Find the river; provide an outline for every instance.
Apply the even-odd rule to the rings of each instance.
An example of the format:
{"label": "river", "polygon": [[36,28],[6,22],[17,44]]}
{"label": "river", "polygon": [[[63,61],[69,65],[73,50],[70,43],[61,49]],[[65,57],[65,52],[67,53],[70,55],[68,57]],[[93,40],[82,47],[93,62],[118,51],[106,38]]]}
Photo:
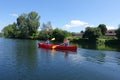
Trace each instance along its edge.
{"label": "river", "polygon": [[26,40],[14,39],[10,39],[0,38],[0,80],[120,80],[120,56],[120,52],[115,51],[99,50],[88,49],[78,48],[77,52],[65,51],[61,51],[42,49],[44,48],[38,48],[37,43],[41,41],[33,40]]}

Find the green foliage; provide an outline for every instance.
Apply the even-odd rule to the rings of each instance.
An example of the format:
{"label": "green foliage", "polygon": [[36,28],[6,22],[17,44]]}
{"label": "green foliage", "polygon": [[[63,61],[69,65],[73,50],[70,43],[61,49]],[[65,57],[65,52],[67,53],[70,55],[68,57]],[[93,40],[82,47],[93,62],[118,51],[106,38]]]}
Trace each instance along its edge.
{"label": "green foliage", "polygon": [[43,40],[55,38],[55,41],[60,42],[62,42],[64,39],[65,38],[71,35],[70,33],[64,30],[62,30],[57,28],[53,30],[52,29],[46,30],[42,30],[39,32],[39,36],[38,39]]}
{"label": "green foliage", "polygon": [[13,24],[11,24],[3,28],[2,32],[5,32],[2,34],[6,37],[10,38],[15,37],[14,29],[15,25]]}
{"label": "green foliage", "polygon": [[29,36],[33,36],[33,35],[37,34],[38,29],[40,25],[39,21],[40,17],[39,15],[38,17],[38,13],[34,12],[32,12],[28,14],[28,20],[27,18],[28,24],[28,28]]}
{"label": "green foliage", "polygon": [[106,39],[107,41],[107,39],[111,40],[112,39],[117,39],[117,37],[115,36],[103,36],[99,37],[102,39]]}
{"label": "green foliage", "polygon": [[51,39],[52,37],[53,30],[52,32],[52,30],[46,31],[48,30],[41,30],[39,33],[38,39],[43,40]]}
{"label": "green foliage", "polygon": [[97,39],[96,43],[100,45],[101,44],[105,44],[106,39],[99,39],[101,38]]}
{"label": "green foliage", "polygon": [[43,23],[43,27],[42,25],[41,30],[39,33],[38,39],[43,40],[51,39],[52,38],[53,30],[50,20],[47,24]]}
{"label": "green foliage", "polygon": [[27,14],[24,14],[20,15],[17,19],[17,24],[19,33],[20,32],[18,36],[20,38],[28,38],[29,34],[28,29],[28,24],[27,20],[28,16]]}
{"label": "green foliage", "polygon": [[28,38],[32,38],[31,39],[39,37],[38,36],[38,29],[40,25],[39,21],[40,17],[38,14],[39,13],[37,13],[33,11],[33,12],[28,13],[30,14],[24,14],[26,13],[21,14],[17,19],[17,23],[14,23],[11,25],[6,26],[2,31],[3,31],[5,37],[20,38],[26,38],[24,39]]}
{"label": "green foliage", "polygon": [[53,37],[57,38],[56,39],[56,41],[61,42],[63,41],[66,36],[66,34],[64,34],[65,32],[57,28],[53,30]]}
{"label": "green foliage", "polygon": [[114,45],[112,44],[116,45],[120,45],[120,44],[119,40],[115,39],[111,39],[113,40],[106,40],[105,43],[107,45]]}
{"label": "green foliage", "polygon": [[97,37],[98,39],[101,35],[101,30],[98,28],[87,27],[85,33],[83,34],[83,38],[88,38],[88,40],[97,40]]}
{"label": "green foliage", "polygon": [[47,24],[43,23],[43,27],[42,25],[41,30],[47,30],[45,31],[53,30],[50,20]]}
{"label": "green foliage", "polygon": [[120,41],[120,24],[119,27],[116,31],[116,36]]}
{"label": "green foliage", "polygon": [[102,36],[103,34],[104,36],[107,30],[106,25],[105,24],[101,24],[97,27],[101,29]]}

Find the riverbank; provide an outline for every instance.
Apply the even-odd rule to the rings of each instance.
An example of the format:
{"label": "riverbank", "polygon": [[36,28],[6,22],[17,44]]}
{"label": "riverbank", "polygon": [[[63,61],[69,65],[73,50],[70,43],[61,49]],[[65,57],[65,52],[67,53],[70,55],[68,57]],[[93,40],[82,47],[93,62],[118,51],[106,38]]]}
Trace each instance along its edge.
{"label": "riverbank", "polygon": [[81,39],[75,39],[71,41],[72,43],[80,45],[79,46],[79,47],[87,49],[91,49],[102,50],[117,51],[120,51],[120,45],[119,40],[115,39],[107,39],[109,40],[105,39],[99,39],[96,41],[89,41],[88,39],[84,39],[80,38]]}
{"label": "riverbank", "polygon": [[[89,41],[88,39],[76,38],[72,38],[74,39],[70,39],[70,45],[78,45],[79,48],[89,49],[100,50],[116,51],[119,51],[120,53],[120,45],[119,40],[115,39],[107,39],[109,40],[105,39],[99,39],[99,41],[94,42],[96,41]],[[19,39],[20,40],[36,40],[44,42],[46,40],[32,39]],[[56,41],[52,41],[50,42],[56,44],[60,44],[63,42],[58,42],[55,40]],[[17,39],[9,38],[4,38],[6,39],[10,39],[17,40]]]}

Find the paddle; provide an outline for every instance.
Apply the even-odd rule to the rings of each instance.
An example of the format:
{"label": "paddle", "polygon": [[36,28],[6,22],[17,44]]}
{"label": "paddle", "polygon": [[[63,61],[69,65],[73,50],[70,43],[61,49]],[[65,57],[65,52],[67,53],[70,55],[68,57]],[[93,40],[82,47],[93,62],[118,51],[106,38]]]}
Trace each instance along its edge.
{"label": "paddle", "polygon": [[58,45],[55,45],[51,47],[53,48],[51,49],[55,49]]}
{"label": "paddle", "polygon": [[61,44],[52,46],[52,49],[55,49],[57,46],[64,45],[64,43]]}
{"label": "paddle", "polygon": [[51,41],[54,41],[55,39],[56,38],[52,38]]}
{"label": "paddle", "polygon": [[64,43],[61,44],[52,46],[52,49],[55,49],[57,46],[64,45]]}
{"label": "paddle", "polygon": [[[59,45],[56,45],[52,46],[52,49],[54,49],[58,46],[63,45],[63,43]],[[52,38],[51,41],[54,41],[55,39],[56,38]]]}
{"label": "paddle", "polygon": [[[60,45],[55,45],[51,47],[53,48],[51,49],[54,49],[58,46]],[[56,38],[52,38],[51,41],[54,41],[55,39]]]}
{"label": "paddle", "polygon": [[[52,49],[56,48],[57,46],[58,45],[54,45],[53,47],[52,45]],[[51,41],[54,41],[55,39],[56,38],[52,38]]]}

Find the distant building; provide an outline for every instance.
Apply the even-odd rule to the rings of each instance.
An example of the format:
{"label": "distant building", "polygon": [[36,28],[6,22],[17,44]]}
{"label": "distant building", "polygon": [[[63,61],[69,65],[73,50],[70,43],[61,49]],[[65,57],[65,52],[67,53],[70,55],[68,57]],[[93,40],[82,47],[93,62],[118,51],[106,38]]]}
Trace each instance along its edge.
{"label": "distant building", "polygon": [[106,30],[108,31],[104,34],[107,36],[115,36],[116,34],[116,30]]}

